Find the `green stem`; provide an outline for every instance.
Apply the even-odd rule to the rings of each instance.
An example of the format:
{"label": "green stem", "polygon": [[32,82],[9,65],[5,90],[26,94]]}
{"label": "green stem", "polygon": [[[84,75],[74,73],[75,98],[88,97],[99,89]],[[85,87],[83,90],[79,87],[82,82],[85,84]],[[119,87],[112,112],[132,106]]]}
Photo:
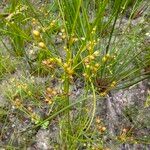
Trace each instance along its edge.
{"label": "green stem", "polygon": [[48,121],[50,121],[56,117],[63,112],[64,112],[77,104],[82,102],[86,100],[88,98],[84,98],[71,104],[63,108],[55,113],[44,120],[40,122],[36,125],[34,127],[27,129],[29,130],[23,131],[21,132],[25,132],[35,129],[43,124]]}
{"label": "green stem", "polygon": [[[65,102],[65,107],[69,106],[70,105],[69,96],[69,79],[67,73],[65,76],[64,87],[65,100],[64,98]],[[70,114],[70,110],[68,109],[66,110],[67,116],[68,130],[71,131],[71,123]]]}
{"label": "green stem", "polygon": [[96,110],[96,95],[94,86],[91,80],[90,81],[90,82],[93,94],[93,106],[92,115],[88,122],[87,122],[85,126],[86,130],[87,131],[88,131],[94,119],[95,114]]}
{"label": "green stem", "polygon": [[122,0],[119,4],[117,12],[115,18],[111,32],[109,38],[108,43],[106,47],[106,54],[107,54],[109,49],[112,37],[115,27],[115,26],[119,13],[121,6],[122,2]]}

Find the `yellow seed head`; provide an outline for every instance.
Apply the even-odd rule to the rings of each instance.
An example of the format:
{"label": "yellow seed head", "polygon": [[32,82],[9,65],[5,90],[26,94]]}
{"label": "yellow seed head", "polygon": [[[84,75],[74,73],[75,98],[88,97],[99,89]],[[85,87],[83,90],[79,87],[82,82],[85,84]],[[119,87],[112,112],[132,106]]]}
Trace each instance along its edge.
{"label": "yellow seed head", "polygon": [[52,93],[54,96],[58,93],[57,92],[56,90],[53,90]]}
{"label": "yellow seed head", "polygon": [[97,72],[98,68],[96,67],[94,67],[92,68],[93,72]]}
{"label": "yellow seed head", "polygon": [[49,94],[52,93],[52,90],[49,86],[46,90]]}
{"label": "yellow seed head", "polygon": [[33,17],[32,21],[36,21],[35,17],[34,19]]}
{"label": "yellow seed head", "polygon": [[85,41],[85,37],[81,37],[81,40]]}
{"label": "yellow seed head", "polygon": [[92,55],[91,55],[88,57],[92,60],[94,60],[96,58]]}
{"label": "yellow seed head", "polygon": [[71,59],[69,59],[68,62],[70,64],[74,61]]}
{"label": "yellow seed head", "polygon": [[95,67],[99,68],[97,67],[101,66],[97,63],[95,65]]}
{"label": "yellow seed head", "polygon": [[40,35],[40,32],[36,30],[33,30],[33,35],[37,37],[41,36]]}
{"label": "yellow seed head", "polygon": [[30,91],[28,91],[28,95],[31,96],[32,94],[32,92]]}
{"label": "yellow seed head", "polygon": [[83,72],[83,76],[86,78],[89,78],[88,74],[84,73]]}
{"label": "yellow seed head", "polygon": [[43,42],[39,42],[39,44],[38,44],[40,48],[46,48],[46,46]]}
{"label": "yellow seed head", "polygon": [[89,63],[89,59],[87,58],[85,58],[84,63],[87,64]]}
{"label": "yellow seed head", "polygon": [[44,101],[49,104],[52,104],[52,98],[51,100],[48,96],[47,99],[46,97]]}
{"label": "yellow seed head", "polygon": [[32,20],[32,25],[36,25],[37,23],[36,19],[34,17]]}
{"label": "yellow seed head", "polygon": [[93,44],[95,46],[97,44],[95,40],[94,39]]}
{"label": "yellow seed head", "polygon": [[98,123],[98,125],[101,121],[99,117],[96,118],[96,123]]}
{"label": "yellow seed head", "polygon": [[41,62],[45,65],[48,63],[46,62],[48,61],[44,60]]}
{"label": "yellow seed head", "polygon": [[60,32],[65,33],[65,29],[64,28],[60,30],[62,31]]}
{"label": "yellow seed head", "polygon": [[116,85],[116,81],[113,81],[112,84]]}
{"label": "yellow seed head", "polygon": [[27,107],[28,111],[33,112],[33,111],[32,107],[28,106],[28,109]]}
{"label": "yellow seed head", "polygon": [[64,63],[64,67],[65,69],[68,68],[69,65],[66,63]]}
{"label": "yellow seed head", "polygon": [[70,68],[67,68],[67,72],[70,76],[71,75],[75,72]]}
{"label": "yellow seed head", "polygon": [[64,33],[61,37],[63,38],[61,39],[65,39],[66,37],[66,35]]}
{"label": "yellow seed head", "polygon": [[54,27],[56,23],[56,20],[54,20],[50,23],[50,27]]}
{"label": "yellow seed head", "polygon": [[95,32],[96,31],[96,27],[95,27],[91,30]]}
{"label": "yellow seed head", "polygon": [[17,108],[21,107],[22,105],[21,100],[18,98],[16,98],[14,102],[14,104],[16,107]]}
{"label": "yellow seed head", "polygon": [[136,141],[133,143],[138,144],[138,142]]}
{"label": "yellow seed head", "polygon": [[110,74],[113,74],[111,70],[109,70]]}
{"label": "yellow seed head", "polygon": [[92,54],[95,56],[99,56],[99,51],[96,51]]}
{"label": "yellow seed head", "polygon": [[54,58],[50,58],[49,60],[50,62],[54,62]]}
{"label": "yellow seed head", "polygon": [[106,58],[108,58],[109,60],[110,56],[109,54],[108,54],[106,54]]}
{"label": "yellow seed head", "polygon": [[92,50],[92,46],[89,46],[88,44],[87,48],[89,51]]}
{"label": "yellow seed head", "polygon": [[107,61],[107,57],[105,55],[102,59],[103,62],[106,62]]}
{"label": "yellow seed head", "polygon": [[115,87],[117,83],[115,82],[117,81],[113,81],[111,84],[111,87]]}
{"label": "yellow seed head", "polygon": [[48,104],[51,105],[53,103],[50,99],[50,101],[48,101]]}
{"label": "yellow seed head", "polygon": [[100,95],[101,96],[103,97],[107,95],[107,93],[105,92],[101,92]]}
{"label": "yellow seed head", "polygon": [[86,68],[90,68],[90,65],[86,65]]}
{"label": "yellow seed head", "polygon": [[78,40],[78,38],[75,38],[75,37],[70,40],[73,42],[77,42]]}
{"label": "yellow seed head", "polygon": [[58,63],[62,63],[62,62],[61,58],[56,58],[56,60]]}
{"label": "yellow seed head", "polygon": [[37,114],[33,113],[31,115],[31,120],[34,121],[38,120],[39,118],[39,116]]}

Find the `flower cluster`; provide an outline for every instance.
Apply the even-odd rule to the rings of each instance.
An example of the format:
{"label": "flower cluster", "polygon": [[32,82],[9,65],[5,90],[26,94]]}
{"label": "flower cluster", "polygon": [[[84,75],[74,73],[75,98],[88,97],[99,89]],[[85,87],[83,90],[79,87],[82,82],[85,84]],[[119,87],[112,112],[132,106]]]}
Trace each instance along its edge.
{"label": "flower cluster", "polygon": [[44,101],[49,104],[52,104],[53,102],[53,98],[58,94],[59,94],[58,90],[57,90],[53,88],[48,87],[46,90],[45,95],[45,100]]}
{"label": "flower cluster", "polygon": [[60,32],[59,33],[60,38],[64,40],[65,39],[67,38],[67,35],[64,28],[60,30],[62,31]]}
{"label": "flower cluster", "polygon": [[115,59],[115,56],[111,56],[110,54],[107,54],[102,57],[102,62],[106,63],[107,62],[112,60]]}
{"label": "flower cluster", "polygon": [[43,42],[42,37],[39,31],[37,30],[33,30],[32,33],[33,33],[33,37],[34,37],[37,42],[38,40],[38,47],[42,49],[46,49],[46,44]]}
{"label": "flower cluster", "polygon": [[63,66],[65,71],[69,78],[70,79],[74,78],[72,77],[74,73],[74,71],[71,66],[71,63],[64,63],[64,65]]}
{"label": "flower cluster", "polygon": [[96,40],[91,40],[93,41],[89,41],[87,44],[87,50],[91,53],[94,49],[95,45],[97,44]]}
{"label": "flower cluster", "polygon": [[56,66],[56,62],[54,58],[48,58],[50,59],[43,60],[42,63],[44,66],[50,69],[54,69]]}
{"label": "flower cluster", "polygon": [[101,117],[96,117],[96,122],[95,120],[97,129],[99,132],[100,134],[101,132],[101,134],[105,132],[106,130],[106,128],[103,124],[102,119],[99,118]]}
{"label": "flower cluster", "polygon": [[14,107],[17,108],[21,108],[23,106],[22,102],[20,98],[15,98],[13,102]]}
{"label": "flower cluster", "polygon": [[95,51],[93,54],[89,55],[85,58],[83,62],[85,66],[86,70],[85,69],[85,73],[83,73],[83,75],[85,78],[89,78],[91,75],[92,77],[96,75],[96,73],[100,67],[100,64],[96,62],[95,61],[96,57],[99,56],[99,51]]}

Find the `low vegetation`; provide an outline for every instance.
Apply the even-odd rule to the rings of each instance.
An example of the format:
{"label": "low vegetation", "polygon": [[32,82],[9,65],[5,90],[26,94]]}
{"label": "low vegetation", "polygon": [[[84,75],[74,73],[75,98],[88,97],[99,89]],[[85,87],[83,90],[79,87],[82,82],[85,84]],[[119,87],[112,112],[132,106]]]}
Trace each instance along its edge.
{"label": "low vegetation", "polygon": [[[84,0],[54,0],[51,2],[46,2],[40,3],[27,0],[13,0],[8,2],[0,15],[1,54],[0,57],[0,79],[3,96],[4,105],[0,107],[0,135],[2,146],[7,149],[27,149],[35,138],[28,138],[35,136],[39,129],[49,130],[52,123],[56,126],[58,131],[56,137],[50,141],[50,145],[55,149],[74,150],[78,149],[97,150],[99,149],[108,150],[112,148],[107,143],[106,137],[110,139],[112,138],[110,134],[105,120],[95,114],[98,108],[97,101],[105,101],[107,97],[111,97],[111,92],[130,87],[148,78],[150,74],[150,51],[148,45],[148,40],[149,36],[148,29],[148,16],[144,14],[148,7],[144,0]],[[140,140],[136,135],[132,133],[133,129],[123,128],[120,132],[117,137],[113,137],[116,144],[130,142],[131,144],[138,143],[150,144],[150,137]],[[133,106],[124,110],[124,116],[130,118],[135,125],[137,121],[136,115],[144,112],[137,107]],[[9,138],[6,138],[6,134],[17,121],[20,125],[18,130],[13,129]],[[144,105],[149,108],[149,95]],[[16,140],[25,137],[20,143]],[[150,122],[146,121],[146,126],[150,126]]]}

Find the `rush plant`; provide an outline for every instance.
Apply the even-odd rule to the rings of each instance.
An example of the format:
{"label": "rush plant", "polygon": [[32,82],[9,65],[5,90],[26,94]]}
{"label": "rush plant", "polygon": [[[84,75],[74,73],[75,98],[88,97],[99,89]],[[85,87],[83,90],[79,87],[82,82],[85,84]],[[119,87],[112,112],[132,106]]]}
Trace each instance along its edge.
{"label": "rush plant", "polygon": [[[103,148],[104,146],[101,138],[108,132],[103,122],[97,121],[98,130],[102,135],[96,134],[97,130],[93,129],[97,105],[97,100],[105,99],[105,97],[110,96],[112,90],[122,89],[133,85],[149,77],[149,50],[146,49],[142,43],[144,39],[140,37],[140,32],[137,31],[142,26],[138,25],[133,28],[131,22],[139,7],[142,3],[142,1],[137,0],[130,6],[130,0],[114,0],[113,2],[109,0],[85,0],[55,0],[51,3],[44,4],[38,9],[28,0],[23,1],[19,0],[14,6],[14,2],[8,10],[8,16],[1,19],[3,23],[1,29],[3,36],[9,37],[13,49],[9,50],[10,54],[13,51],[18,55],[26,59],[32,75],[40,74],[51,79],[46,82],[45,91],[45,92],[35,88],[33,84],[27,81],[27,87],[29,87],[30,95],[21,87],[10,88],[9,96],[9,100],[15,104],[16,108],[25,113],[30,114],[23,104],[23,100],[28,98],[33,101],[33,105],[39,104],[37,106],[44,104],[39,100],[41,96],[45,96],[45,101],[52,107],[49,107],[50,111],[47,116],[39,119],[35,122],[35,126],[26,130],[32,130],[51,122],[54,118],[58,119],[59,132],[58,149],[69,149],[73,150],[83,148],[85,143],[90,143],[89,149],[95,146],[97,137],[100,137],[101,141],[98,145],[98,148]],[[83,93],[81,93],[79,97],[72,98],[73,87],[75,86],[78,78],[82,84]],[[131,11],[125,25],[122,25],[122,21],[129,7],[131,7]],[[58,86],[54,87],[46,87],[48,84],[52,85],[51,80],[57,80]],[[39,98],[36,97],[36,91],[39,91]],[[16,93],[17,96],[12,95]]]}

